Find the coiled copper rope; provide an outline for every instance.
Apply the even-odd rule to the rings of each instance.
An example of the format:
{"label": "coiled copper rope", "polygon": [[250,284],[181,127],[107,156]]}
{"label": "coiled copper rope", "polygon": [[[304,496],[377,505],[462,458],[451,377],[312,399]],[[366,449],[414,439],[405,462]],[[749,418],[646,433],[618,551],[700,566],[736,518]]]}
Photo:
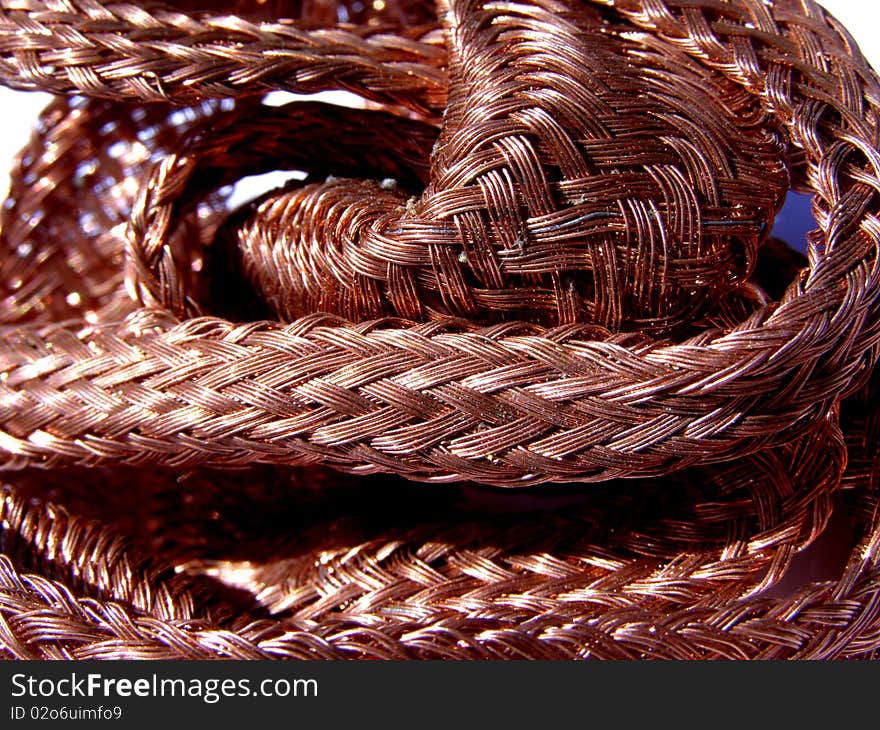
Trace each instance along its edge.
{"label": "coiled copper rope", "polygon": [[[868,383],[878,348],[878,81],[845,31],[816,5],[805,3],[475,2],[354,5],[277,3],[257,14],[246,2],[218,11],[90,2],[0,2],[0,78],[12,86],[75,94],[53,101],[19,160],[2,217],[0,447],[9,476],[3,509],[0,644],[19,657],[864,657],[879,647],[876,425]],[[812,192],[817,223],[804,266],[766,241],[788,186]],[[792,564],[835,530],[854,546],[817,582],[791,587]],[[306,176],[230,213],[229,186],[246,176],[279,169]],[[348,90],[366,99],[364,110],[299,100],[271,109],[260,98],[269,90]],[[517,485],[638,478],[575,490],[545,486],[518,497],[445,482]],[[253,528],[281,505],[292,511],[274,533]],[[436,483],[427,491],[368,476],[379,472]],[[320,465],[360,475],[357,479],[285,467]],[[790,282],[778,298],[760,284]]]}

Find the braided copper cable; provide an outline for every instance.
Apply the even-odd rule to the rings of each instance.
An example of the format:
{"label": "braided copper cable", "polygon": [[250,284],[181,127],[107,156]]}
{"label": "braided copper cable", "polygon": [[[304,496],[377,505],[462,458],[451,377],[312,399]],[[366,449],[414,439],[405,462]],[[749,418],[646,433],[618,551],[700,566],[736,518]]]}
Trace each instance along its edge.
{"label": "braided copper cable", "polygon": [[[327,4],[337,11],[355,4],[304,2],[302,21],[268,20],[258,11],[253,17],[211,12],[206,8],[188,15],[185,10],[150,1],[141,5],[107,2],[52,0],[41,2],[10,0],[0,3],[0,80],[11,87],[59,92],[75,91],[103,97],[192,102],[208,97],[231,96],[280,89],[304,93],[332,89],[347,90],[378,101],[391,102],[425,113],[440,111],[445,101],[444,50],[435,23],[424,26],[400,25],[402,21],[430,19],[433,14],[418,3],[388,3],[390,18],[368,16],[363,24],[326,23]],[[296,13],[296,3],[285,3]],[[253,3],[239,3],[249,9]]]}
{"label": "braided copper cable", "polygon": [[[19,156],[11,176],[12,195],[0,212],[0,315],[4,323],[61,321],[75,317],[89,321],[115,319],[133,309],[122,289],[122,255],[125,226],[138,190],[138,183],[152,163],[177,146],[188,130],[221,111],[216,103],[174,110],[162,104],[134,107],[88,102],[84,99],[57,98],[41,115],[32,139]],[[197,216],[184,216],[175,248],[185,239],[191,261],[199,261],[201,247],[196,244],[196,220],[208,235],[208,222],[224,210],[216,196],[207,196],[200,204]]]}
{"label": "braided copper cable", "polygon": [[[878,80],[843,29],[812,3],[531,0],[517,6],[469,0],[390,4],[364,11],[338,2],[274,3],[270,11],[235,1],[217,9],[32,0],[1,4],[0,77],[15,87],[85,93],[52,103],[18,162],[1,223],[0,451],[9,476],[0,517],[0,646],[7,655],[28,658],[572,658],[817,658],[873,656],[880,648],[876,385],[841,403],[867,383],[878,352]],[[804,265],[766,238],[787,185],[812,192],[817,221]],[[271,109],[258,96],[269,89],[353,91],[368,101],[364,110],[299,100]],[[232,212],[229,188],[245,176],[281,169],[303,177]],[[642,477],[576,491],[547,486],[515,496],[445,482],[511,486]],[[792,584],[801,555],[821,548],[831,564],[804,586]],[[435,482],[429,494],[369,475],[381,473]],[[333,467],[288,472],[289,464]]]}
{"label": "braided copper cable", "polygon": [[[259,323],[244,328],[225,321],[193,320],[174,325],[157,316],[120,326],[106,321],[78,330],[28,328],[9,332],[2,351],[7,403],[4,445],[14,463],[70,461],[186,464],[255,461],[305,463],[322,460],[350,470],[393,471],[416,478],[467,479],[499,484],[668,472],[699,461],[723,459],[798,436],[833,407],[836,398],[864,380],[875,355],[874,182],[870,159],[876,80],[832,26],[792,15],[780,3],[779,32],[748,57],[752,66],[765,56],[770,80],[781,78],[777,88],[749,86],[802,150],[808,163],[793,170],[814,188],[824,237],[813,240],[810,265],[778,302],[767,301],[736,325],[708,329],[680,343],[604,334],[594,329],[527,329],[507,324],[481,331],[442,320],[423,326],[393,323],[351,326],[306,317],[285,328]],[[178,230],[176,212],[192,204],[191,177],[201,156],[168,156],[154,171],[135,204],[127,237],[128,291],[144,303],[186,313],[186,258],[177,262],[169,238]],[[499,186],[505,174],[512,185],[506,196],[539,196],[541,172],[518,142],[497,169],[492,162],[472,187],[494,191],[484,212],[452,207],[458,233],[470,241],[477,228],[510,232]],[[473,28],[475,48],[491,47],[501,28],[531,23],[526,16],[457,5],[445,14],[448,29]],[[456,118],[467,118],[475,91],[455,91],[435,155],[431,183],[414,210],[441,195],[442,170],[454,169]],[[407,252],[426,243],[408,243],[403,228],[397,239],[386,230],[371,246],[389,257],[389,300],[423,282],[418,268],[407,274]],[[777,72],[790,27],[827,51],[833,67],[800,62]],[[369,206],[386,199],[367,185],[363,201],[328,234],[340,241],[377,218]],[[590,12],[548,5],[536,11],[544,29],[606,23]],[[560,223],[575,213],[569,237],[589,236],[594,213],[576,216],[577,207],[562,206]],[[456,265],[432,269],[446,301],[458,291]],[[340,183],[330,182],[295,193],[310,212],[309,189],[321,197],[338,193]],[[350,253],[345,251],[359,278],[380,287],[372,268]],[[471,65],[453,61],[453,82],[472,90]],[[355,294],[346,309],[372,312],[366,295]],[[457,262],[456,249],[428,243],[425,249]],[[283,280],[284,259],[266,263],[267,276]],[[451,51],[453,60],[469,52],[464,35]],[[784,106],[811,110],[792,119],[777,111]],[[855,79],[862,85],[858,95],[840,86]],[[507,113],[507,94],[501,89],[498,114]],[[665,219],[665,234],[675,241],[675,225]],[[645,42],[642,54],[651,56],[658,41]],[[242,146],[254,147],[241,123]],[[558,141],[557,160],[569,159]],[[537,255],[526,244],[523,261]],[[689,78],[666,73],[665,82]],[[821,114],[817,99],[835,114]],[[224,146],[236,140],[217,134]]]}
{"label": "braided copper cable", "polygon": [[[831,615],[862,615],[866,628],[878,625],[876,572],[866,566],[856,591],[834,596],[833,583],[812,585],[793,595],[770,597],[767,592],[785,574],[793,555],[823,530],[842,468],[841,443],[832,426],[792,448],[684,478],[587,494],[534,495],[491,520],[477,516],[499,497],[490,493],[451,490],[428,505],[405,499],[413,490],[378,484],[364,500],[362,485],[303,482],[292,493],[283,472],[252,472],[225,483],[221,474],[192,473],[182,488],[172,476],[138,477],[141,488],[136,494],[119,487],[131,475],[109,472],[84,475],[81,488],[48,487],[44,476],[22,475],[7,498],[4,525],[46,564],[45,533],[57,519],[57,508],[22,508],[22,499],[53,494],[102,520],[79,522],[79,532],[104,534],[103,524],[126,524],[140,545],[183,566],[188,574],[207,576],[253,595],[254,604],[236,614],[233,623],[241,645],[231,648],[228,627],[187,618],[181,621],[132,607],[128,594],[146,578],[138,570],[124,570],[121,586],[99,573],[75,600],[97,595],[121,605],[102,604],[84,621],[78,602],[28,620],[26,607],[52,601],[51,587],[7,572],[5,592],[9,627],[24,656],[47,656],[63,650],[76,657],[157,656],[184,658],[197,656],[458,657],[635,657],[766,657],[820,654],[847,643],[850,623],[831,621]],[[75,623],[77,631],[59,636],[37,626],[39,620]],[[55,576],[72,570],[57,547],[50,556]],[[132,504],[149,518],[132,520]],[[128,616],[124,631],[112,611]],[[523,515],[541,516],[540,522],[523,523]],[[165,590],[160,580],[151,582],[152,592]],[[267,507],[278,513],[267,521]]]}

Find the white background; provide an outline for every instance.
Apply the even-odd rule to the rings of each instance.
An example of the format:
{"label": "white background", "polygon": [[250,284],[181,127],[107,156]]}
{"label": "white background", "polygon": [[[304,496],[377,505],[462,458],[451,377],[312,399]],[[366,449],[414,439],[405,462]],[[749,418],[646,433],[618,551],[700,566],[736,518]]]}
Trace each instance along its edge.
{"label": "white background", "polygon": [[[36,93],[14,92],[0,87],[0,196],[4,196],[8,185],[7,171],[15,154],[28,139],[30,127],[41,109],[46,105],[47,96]],[[863,52],[874,67],[880,70],[880,0],[824,0],[822,4],[836,16],[848,28],[859,44]]]}

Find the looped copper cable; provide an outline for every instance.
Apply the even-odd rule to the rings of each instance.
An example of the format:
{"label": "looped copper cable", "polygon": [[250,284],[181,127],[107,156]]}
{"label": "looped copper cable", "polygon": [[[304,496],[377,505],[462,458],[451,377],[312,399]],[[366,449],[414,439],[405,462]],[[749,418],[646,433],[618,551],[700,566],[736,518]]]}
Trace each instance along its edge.
{"label": "looped copper cable", "polygon": [[[120,326],[105,320],[76,331],[23,329],[9,334],[2,346],[10,408],[4,413],[4,446],[12,463],[103,462],[186,464],[251,462],[308,463],[318,460],[352,471],[390,471],[420,479],[467,479],[505,485],[665,473],[696,463],[729,458],[797,437],[833,409],[838,398],[863,382],[877,353],[876,182],[872,158],[877,80],[832,28],[779,10],[778,25],[793,26],[831,54],[829,68],[794,59],[784,33],[755,40],[749,69],[766,65],[766,82],[746,87],[802,149],[807,163],[794,169],[815,191],[824,239],[814,236],[809,265],[778,302],[767,302],[738,323],[723,322],[679,343],[606,333],[593,327],[529,328],[504,324],[482,330],[440,317],[431,327],[390,320],[352,325],[309,316],[283,327],[261,322],[242,326],[224,320],[184,321],[170,328],[154,317]],[[188,254],[168,246],[182,210],[195,204],[206,184],[197,180],[201,155],[177,152],[156,167],[137,201],[127,236],[129,291],[141,302],[182,316],[197,311],[197,298],[187,300]],[[569,32],[579,11],[535,4],[534,17],[504,11],[497,28],[480,24],[495,11],[457,5],[447,17],[452,59],[489,50],[504,24],[535,26],[529,33]],[[437,176],[455,169],[455,122],[444,126],[426,196],[442,193]],[[387,262],[401,302],[418,277],[408,279],[390,256]],[[262,153],[244,141],[235,150],[238,176]],[[383,143],[373,146],[380,159],[369,176],[381,180],[395,154]],[[310,165],[331,145],[325,129],[301,156]],[[469,95],[464,88],[450,99],[450,116],[467,115]],[[229,138],[209,128],[201,144],[221,149]],[[722,49],[730,32],[726,19],[716,29]],[[428,126],[384,116],[382,124]],[[430,272],[451,278],[459,264]],[[858,78],[859,95],[840,84]],[[507,100],[502,96],[498,119],[505,119]],[[364,168],[357,159],[341,167]],[[517,170],[515,154],[505,169]]]}
{"label": "looped copper cable", "polygon": [[[201,197],[250,174],[265,172],[267,167],[278,165],[294,170],[304,168],[313,175],[367,170],[407,187],[421,186],[427,178],[427,154],[438,133],[432,125],[376,111],[355,110],[299,101],[276,110],[264,109],[255,114],[253,108],[215,115],[209,126],[198,129],[179,148],[154,167],[134,206],[125,247],[126,286],[133,299],[143,305],[166,308],[179,317],[200,313],[201,307],[189,296],[191,259],[167,244],[178,230],[179,214],[190,212],[202,202]],[[328,127],[337,130],[342,141],[327,135]],[[274,272],[280,277],[297,275],[294,271]]]}
{"label": "looped copper cable", "polygon": [[[327,310],[356,321],[391,314],[416,320],[450,314],[482,323],[512,317],[553,325],[587,321],[609,328],[661,333],[691,321],[753,274],[757,249],[789,183],[780,146],[759,105],[748,94],[660,41],[628,41],[589,7],[546,7],[470,9],[448,22],[480,30],[462,46],[451,46],[451,98],[433,157],[430,186],[421,196],[378,192],[374,183],[335,180],[266,204],[240,235],[247,268],[280,306],[276,313],[291,317]],[[162,228],[139,230],[145,248],[157,252],[156,270],[142,275],[164,280],[167,298],[159,303],[176,310],[180,300],[169,264],[158,254],[167,214],[158,193],[145,206],[144,216],[162,222]],[[554,30],[567,53],[554,60],[529,40],[535,27]],[[150,182],[156,188],[181,188],[171,161]],[[577,63],[592,68],[590,75],[578,75]],[[278,290],[289,282],[292,288],[285,296]],[[508,71],[497,67],[502,53]]]}
{"label": "looped copper cable", "polygon": [[[13,196],[1,214],[0,445],[10,474],[0,512],[0,652],[21,658],[876,658],[880,643],[877,381],[841,404],[869,376],[878,348],[877,79],[840,27],[812,4],[612,1],[609,9],[544,0],[509,7],[459,0],[440,6],[446,40],[386,29],[431,17],[424,4],[388,3],[383,26],[327,27],[349,5],[304,1],[297,22],[272,22],[243,2],[228,3],[242,18],[168,8],[28,1],[0,4],[0,40],[0,73],[52,89],[128,98],[239,97],[187,107],[123,105],[79,98],[53,102],[13,175]],[[525,246],[512,257],[560,267],[594,234],[592,215],[617,212],[626,226],[606,232],[619,268],[581,258],[569,266],[577,294],[625,299],[627,281],[639,292],[619,306],[568,306],[550,271],[505,271],[519,294],[488,286],[491,261],[526,227]],[[821,230],[811,234],[808,264],[763,238],[788,164],[795,186],[813,191]],[[310,102],[269,110],[253,94],[273,88],[354,88],[381,108],[344,110]],[[277,168],[302,171],[307,177],[226,217],[227,186],[244,176]],[[498,492],[437,482],[467,480],[503,485],[640,476],[587,490]],[[450,60],[447,109],[446,68],[406,79],[398,60],[376,60],[399,44],[405,54]],[[316,463],[360,474],[356,484],[332,471],[253,467],[216,472],[196,466]],[[579,234],[562,242],[534,235],[548,189],[553,229]],[[830,563],[798,583],[799,558],[813,547]],[[436,482],[426,494],[371,471]],[[647,170],[648,187],[620,191],[613,183]],[[720,257],[714,269],[687,247],[697,239]],[[576,63],[587,46],[601,59],[593,70]],[[571,197],[593,178],[600,200]],[[251,286],[285,323],[268,322]]]}
{"label": "looped copper cable", "polygon": [[[5,652],[23,658],[687,658],[870,658],[877,652],[880,611],[877,490],[865,488],[865,445],[876,443],[876,418],[863,419],[869,399],[848,407],[845,423],[856,467],[846,478],[856,489],[835,499],[838,516],[846,496],[854,530],[852,555],[832,557],[824,580],[793,589],[786,577],[790,557],[823,531],[844,459],[837,428],[830,421],[801,442],[734,463],[614,489],[525,496],[519,505],[507,495],[437,491],[434,502],[419,507],[412,490],[388,484],[339,483],[329,474],[261,470],[242,474],[195,472],[182,482],[172,473],[138,470],[139,491],[121,488],[130,472],[92,470],[75,480],[34,472],[20,474],[4,502],[4,550],[20,538],[36,557],[20,560],[57,580],[19,573],[4,561],[0,566],[0,608]],[[241,590],[235,618],[198,613],[229,605],[230,594],[203,594],[189,618],[159,617],[131,603],[128,586],[141,584],[142,572],[119,584],[101,577],[125,574],[112,568],[74,593],[60,583],[79,558],[52,547],[49,499],[61,500],[72,509],[101,523],[79,518],[83,530],[101,535],[100,523],[114,525],[150,554],[179,566],[177,571]],[[163,581],[152,578],[151,590],[163,591]],[[259,606],[270,616],[258,619]]]}
{"label": "looped copper cable", "polygon": [[[48,323],[76,319],[89,323],[117,320],[134,309],[122,286],[124,231],[139,191],[138,184],[153,164],[181,144],[186,135],[220,113],[222,105],[211,101],[192,107],[173,108],[164,104],[133,106],[90,101],[80,97],[54,99],[38,120],[32,139],[17,159],[11,174],[11,195],[0,211],[0,317],[4,324],[27,322]],[[200,262],[205,243],[225,212],[222,199],[212,193],[202,197],[196,209],[179,216],[179,228],[166,242],[179,260],[184,245],[189,262]],[[237,106],[241,112],[249,103],[240,101]]]}
{"label": "looped copper cable", "polygon": [[[869,568],[842,580],[838,590],[820,583],[789,596],[781,583],[795,554],[824,530],[844,462],[840,432],[831,421],[795,445],[768,451],[756,458],[626,488],[556,497],[547,504],[535,493],[520,508],[543,519],[526,525],[517,509],[482,517],[494,495],[450,490],[422,509],[400,490],[391,508],[361,498],[363,485],[336,483],[316,473],[317,485],[297,484],[291,505],[287,474],[262,470],[230,490],[223,475],[195,472],[182,485],[165,474],[139,475],[139,493],[118,488],[125,472],[90,473],[82,491],[53,488],[44,475],[22,474],[5,508],[30,512],[30,525],[47,524],[38,500],[52,495],[106,523],[124,525],[137,543],[175,563],[177,572],[242,591],[238,600],[253,597],[230,618],[192,618],[156,617],[131,604],[125,584],[100,580],[84,592],[100,591],[104,600],[85,615],[75,600],[45,608],[53,596],[53,584],[5,570],[0,572],[0,608],[8,617],[7,651],[31,659],[61,650],[74,658],[154,657],[177,658],[573,658],[747,658],[822,657],[853,643],[852,623],[833,621],[814,631],[815,617],[856,616],[866,638],[880,619],[872,598],[880,589]],[[59,621],[77,630],[62,646],[44,627]],[[131,499],[152,516],[150,520],[129,521]],[[203,610],[229,602],[222,593],[203,596]],[[39,609],[42,623],[25,620],[24,608]],[[32,527],[26,544],[41,547]],[[386,482],[379,492],[397,489]]]}

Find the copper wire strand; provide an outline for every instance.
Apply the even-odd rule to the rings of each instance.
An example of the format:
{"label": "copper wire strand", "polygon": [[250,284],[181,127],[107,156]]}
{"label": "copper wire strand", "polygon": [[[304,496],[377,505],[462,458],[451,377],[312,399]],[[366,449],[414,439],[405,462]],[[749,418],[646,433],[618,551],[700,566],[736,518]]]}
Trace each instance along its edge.
{"label": "copper wire strand", "polygon": [[[13,88],[142,100],[192,102],[211,97],[229,97],[278,90],[306,93],[331,89],[348,91],[382,102],[392,102],[423,113],[441,111],[445,100],[444,50],[435,25],[401,26],[400,22],[327,23],[321,12],[309,12],[298,22],[230,14],[203,11],[187,14],[186,9],[149,1],[142,5],[48,0],[23,7],[21,2],[0,2],[0,81]],[[416,17],[431,16],[412,2]],[[403,9],[406,3],[387,3]],[[251,3],[238,3],[248,9]]]}
{"label": "copper wire strand", "polygon": [[[31,658],[65,651],[74,658],[157,657],[493,658],[572,658],[822,657],[830,646],[846,646],[849,623],[833,620],[833,614],[859,615],[871,634],[878,622],[876,564],[860,565],[866,574],[845,587],[853,578],[805,586],[792,598],[768,595],[797,552],[823,532],[845,459],[838,429],[831,423],[799,444],[735,464],[669,478],[664,483],[636,483],[586,495],[533,495],[489,519],[478,516],[501,495],[450,489],[432,504],[420,504],[403,485],[376,484],[369,499],[358,498],[363,488],[319,472],[295,475],[306,478],[291,493],[288,472],[262,470],[241,475],[194,472],[181,485],[173,475],[152,474],[136,493],[118,487],[130,473],[90,472],[80,490],[53,485],[38,473],[24,473],[6,497],[5,545],[20,539],[32,565],[55,558],[54,576],[75,572],[49,535],[60,512],[37,501],[54,496],[101,519],[81,521],[80,533],[103,535],[107,524],[125,526],[140,547],[169,556],[180,568],[165,575],[206,577],[251,595],[255,603],[227,618],[241,641],[233,644],[225,622],[161,616],[131,607],[130,593],[144,578],[133,569],[92,570],[82,600],[99,592],[106,601],[84,621],[73,604],[44,614],[45,627],[64,620],[77,626],[75,642],[14,615],[50,599],[52,588],[35,579],[6,573],[7,609],[13,635],[45,637],[30,642]],[[114,610],[125,616],[126,643],[119,642]],[[135,519],[130,505],[149,510],[150,519]],[[272,520],[265,519],[269,505],[285,509]],[[154,580],[151,589],[167,596],[165,584]],[[523,514],[539,515],[542,521],[523,524]],[[403,505],[389,509],[378,494]],[[693,486],[705,485],[706,503]],[[608,534],[605,520],[613,516],[614,531]],[[686,490],[691,500],[682,503],[678,490]]]}
{"label": "copper wire strand", "polygon": [[[878,352],[878,79],[841,26],[812,2],[741,0],[729,3],[533,0],[515,5],[468,0],[387,3],[367,9],[316,0],[258,8],[237,0],[212,7],[35,1],[0,4],[0,81],[63,94],[48,106],[13,171],[10,198],[0,214],[0,466],[7,471],[0,526],[0,648],[18,658],[864,658],[880,652],[877,380],[868,384]],[[817,223],[805,263],[767,236],[788,186],[812,193]],[[244,177],[278,169],[299,177],[232,211],[231,187]],[[362,110],[302,99],[271,108],[260,97],[268,91],[352,91],[365,101]],[[824,576],[792,585],[801,554],[832,550]],[[510,494],[474,485],[541,487]],[[562,490],[552,482],[609,482]],[[397,478],[433,482],[423,492]],[[822,543],[837,532],[842,552]]]}

